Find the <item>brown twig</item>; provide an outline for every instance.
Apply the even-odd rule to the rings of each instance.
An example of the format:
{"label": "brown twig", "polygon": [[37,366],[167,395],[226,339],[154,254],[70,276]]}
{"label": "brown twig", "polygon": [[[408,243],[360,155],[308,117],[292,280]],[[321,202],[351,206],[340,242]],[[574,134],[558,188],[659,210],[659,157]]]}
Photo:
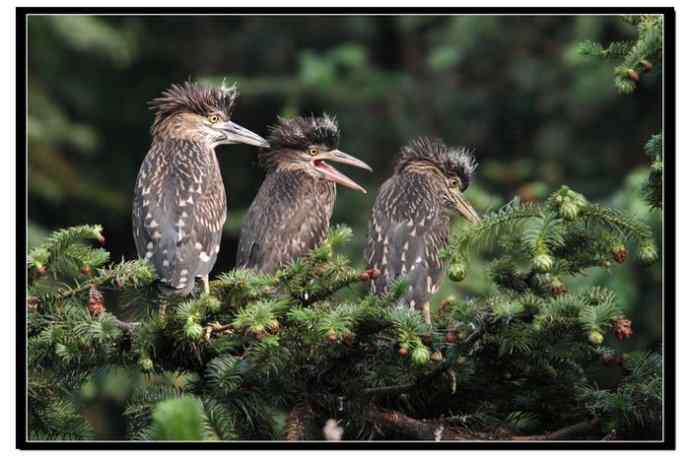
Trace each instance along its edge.
{"label": "brown twig", "polygon": [[547,441],[568,440],[572,440],[572,438],[588,434],[596,431],[600,429],[600,420],[596,417],[592,419],[585,421],[557,430],[553,432],[541,435],[525,436],[513,436],[511,440]]}
{"label": "brown twig", "polygon": [[457,428],[452,427],[440,420],[418,420],[398,412],[373,408],[369,413],[369,420],[381,428],[406,436],[419,440],[439,441],[440,440],[480,440],[482,436]]}
{"label": "brown twig", "polygon": [[568,440],[599,431],[599,419],[595,418],[572,425],[547,434],[535,435],[515,435],[503,428],[491,433],[476,432],[453,426],[442,419],[428,420],[416,419],[395,411],[372,408],[368,415],[370,421],[381,428],[399,434],[418,440],[451,441],[503,440],[526,441],[551,441]]}

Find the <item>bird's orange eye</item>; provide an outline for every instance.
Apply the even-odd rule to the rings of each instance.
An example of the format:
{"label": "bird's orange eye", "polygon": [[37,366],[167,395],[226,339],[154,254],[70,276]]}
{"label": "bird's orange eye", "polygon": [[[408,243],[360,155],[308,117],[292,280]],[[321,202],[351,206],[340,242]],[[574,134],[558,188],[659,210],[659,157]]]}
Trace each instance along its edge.
{"label": "bird's orange eye", "polygon": [[217,123],[220,119],[218,115],[212,114],[213,115],[209,115],[208,118],[209,122],[213,124]]}
{"label": "bird's orange eye", "polygon": [[312,156],[316,156],[319,152],[318,148],[310,148],[309,150],[309,154]]}

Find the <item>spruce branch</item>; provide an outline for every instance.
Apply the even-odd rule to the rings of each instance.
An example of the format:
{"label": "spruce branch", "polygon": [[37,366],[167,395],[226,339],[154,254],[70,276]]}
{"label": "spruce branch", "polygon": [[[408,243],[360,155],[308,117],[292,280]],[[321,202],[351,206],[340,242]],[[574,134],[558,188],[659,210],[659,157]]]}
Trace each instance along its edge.
{"label": "spruce branch", "polygon": [[499,440],[534,441],[548,441],[571,440],[576,437],[599,432],[599,420],[596,418],[578,423],[547,434],[537,435],[516,435],[505,429],[500,428],[491,433],[487,432],[476,432],[452,425],[445,420],[427,420],[415,419],[396,411],[374,408],[368,414],[369,419],[384,430],[418,440],[433,441],[476,441]]}
{"label": "spruce branch", "polygon": [[[447,302],[438,312],[433,329],[422,321],[419,313],[396,305],[406,285],[401,281],[391,293],[381,297],[333,298],[338,288],[377,277],[371,271],[356,271],[347,260],[335,253],[332,245],[348,237],[341,229],[330,243],[270,277],[243,270],[228,272],[211,283],[211,293],[175,300],[152,299],[151,309],[135,322],[121,320],[108,310],[93,311],[84,300],[98,286],[127,291],[152,283],[152,269],[142,260],[104,267],[66,287],[38,292],[39,277],[31,289],[45,298],[29,297],[31,388],[34,423],[47,412],[45,397],[60,400],[65,392],[55,389],[53,372],[63,378],[73,376],[66,390],[76,391],[97,368],[123,365],[146,376],[145,384],[135,389],[127,402],[125,415],[130,438],[145,439],[191,431],[167,429],[159,416],[185,409],[195,417],[191,432],[200,439],[276,438],[279,434],[270,418],[277,409],[289,411],[282,438],[321,438],[321,433],[313,425],[343,413],[344,400],[349,422],[343,424],[347,436],[355,426],[378,428],[388,435],[448,439],[547,439],[573,432],[528,435],[511,430],[510,423],[523,432],[528,423],[538,430],[545,417],[553,416],[549,398],[563,396],[572,401],[572,413],[550,420],[561,425],[593,415],[625,427],[655,419],[660,381],[654,380],[654,362],[636,358],[628,361],[629,380],[613,392],[596,390],[587,381],[584,365],[601,357],[601,347],[590,338],[620,324],[621,314],[612,291],[596,287],[568,293],[558,283],[558,273],[600,259],[599,253],[621,236],[630,217],[601,212],[594,227],[586,198],[564,187],[543,204],[509,204],[488,227],[464,239],[469,243],[495,233],[497,248],[510,241],[509,251],[491,266],[495,281],[504,281],[496,296]],[[431,418],[427,421],[411,418],[442,404],[484,427],[478,430],[452,419]],[[531,261],[537,251],[553,256],[551,272],[536,271]],[[578,208],[573,218],[563,217],[560,209],[568,200]],[[72,435],[83,435],[76,421],[68,421]],[[311,411],[306,415],[297,413],[302,405]],[[38,426],[36,432],[48,432],[46,426]],[[357,407],[364,400],[372,407]],[[487,241],[485,251],[494,251]],[[455,401],[461,396],[472,400]]]}

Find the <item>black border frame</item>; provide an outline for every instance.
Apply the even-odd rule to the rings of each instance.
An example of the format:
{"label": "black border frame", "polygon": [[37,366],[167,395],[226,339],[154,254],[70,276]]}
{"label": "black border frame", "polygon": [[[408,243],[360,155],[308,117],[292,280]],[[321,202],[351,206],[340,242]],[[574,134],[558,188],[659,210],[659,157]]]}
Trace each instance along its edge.
{"label": "black border frame", "polygon": [[[676,87],[675,10],[671,7],[622,7],[582,8],[578,7],[544,8],[537,7],[491,8],[474,7],[464,8],[239,8],[144,7],[140,8],[86,7],[17,7],[16,12],[16,70],[17,210],[16,234],[17,238],[16,381],[16,448],[23,450],[190,450],[194,449],[215,450],[345,450],[475,450],[479,449],[564,450],[675,450],[676,442],[675,386],[676,348],[675,308],[676,248],[675,199],[676,185],[675,142],[676,110],[675,91]],[[26,399],[25,300],[27,279],[26,270],[27,164],[28,154],[26,145],[27,77],[26,59],[27,53],[27,16],[33,14],[112,14],[116,15],[195,14],[251,14],[264,15],[271,14],[331,15],[480,14],[544,14],[566,15],[585,14],[615,15],[626,14],[664,14],[663,112],[664,152],[665,173],[663,223],[663,264],[664,340],[663,351],[664,373],[664,441],[625,441],[515,442],[483,441],[479,442],[367,441],[322,442],[318,441],[292,442],[277,441],[201,442],[72,441],[68,442],[28,441],[26,434]]]}

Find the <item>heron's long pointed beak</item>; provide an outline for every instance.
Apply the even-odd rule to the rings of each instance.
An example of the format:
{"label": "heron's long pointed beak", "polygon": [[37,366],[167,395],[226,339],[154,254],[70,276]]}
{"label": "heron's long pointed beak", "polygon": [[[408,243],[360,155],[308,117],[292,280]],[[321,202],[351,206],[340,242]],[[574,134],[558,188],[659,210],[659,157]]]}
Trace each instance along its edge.
{"label": "heron's long pointed beak", "polygon": [[268,148],[270,145],[265,139],[253,132],[231,121],[228,121],[223,124],[222,129],[226,136],[226,143],[231,144],[245,144]]}
{"label": "heron's long pointed beak", "polygon": [[365,189],[354,181],[325,162],[326,160],[350,165],[364,169],[369,171],[373,171],[369,165],[351,155],[338,150],[333,150],[321,154],[314,157],[312,161],[315,168],[324,175],[325,178],[343,186],[366,193]]}
{"label": "heron's long pointed beak", "polygon": [[461,192],[460,194],[456,195],[456,202],[455,204],[457,211],[471,223],[473,224],[480,223],[481,219],[477,212],[474,209],[467,200]]}

